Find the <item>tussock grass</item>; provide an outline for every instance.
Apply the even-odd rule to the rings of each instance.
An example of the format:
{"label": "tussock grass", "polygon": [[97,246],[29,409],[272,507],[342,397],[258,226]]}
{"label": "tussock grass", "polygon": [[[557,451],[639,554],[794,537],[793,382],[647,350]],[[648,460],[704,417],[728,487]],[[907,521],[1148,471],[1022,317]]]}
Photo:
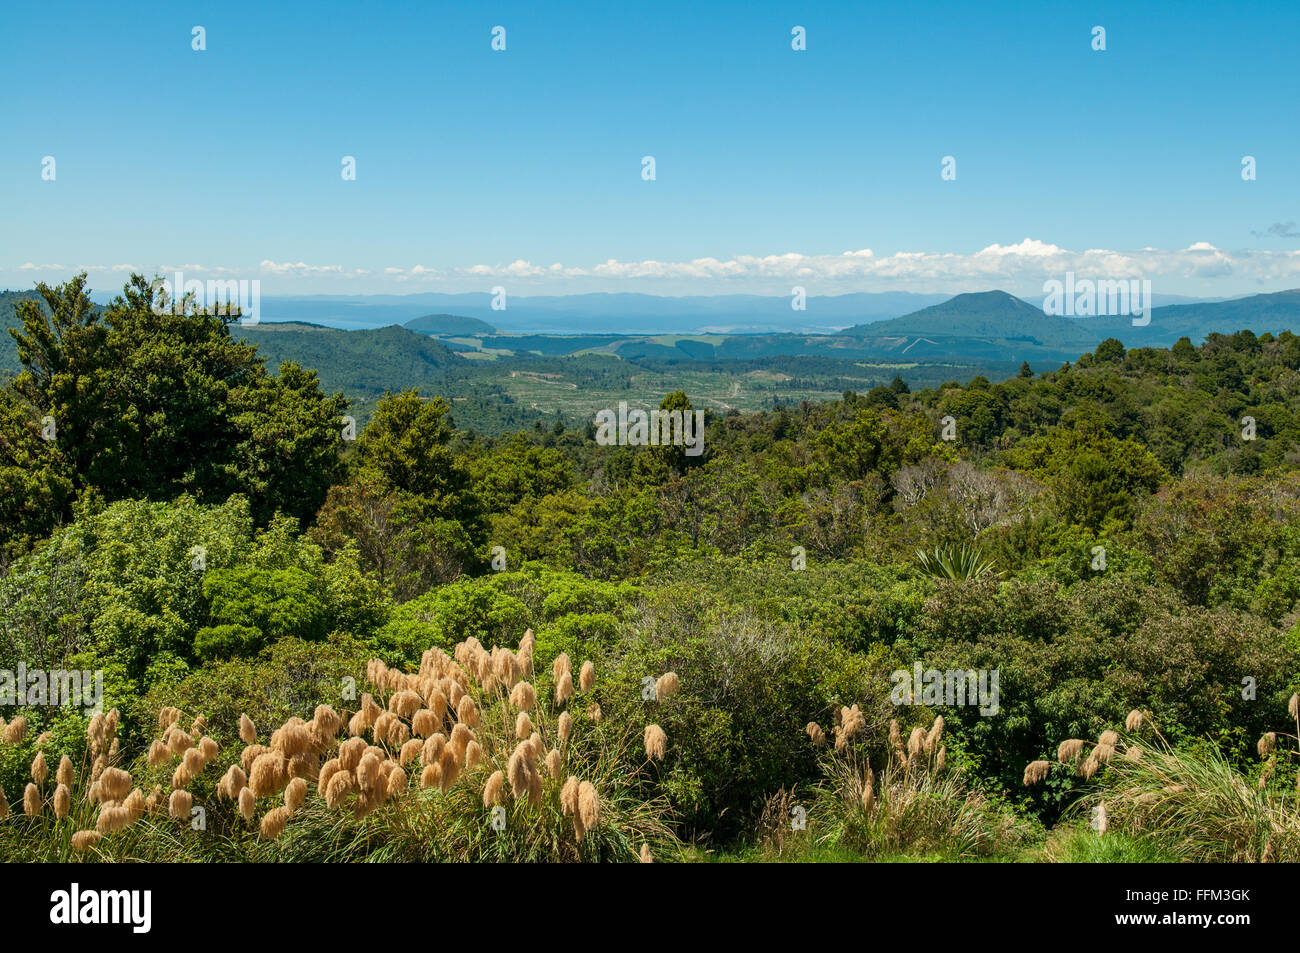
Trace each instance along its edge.
{"label": "tussock grass", "polygon": [[1177,859],[1202,862],[1300,861],[1300,811],[1294,794],[1253,783],[1214,748],[1186,749],[1147,747],[1139,760],[1112,760],[1098,788],[1079,801],[1080,810],[1104,803],[1111,830],[1153,838]]}
{"label": "tussock grass", "polygon": [[[1134,710],[1126,720],[1124,734],[1114,730],[1103,731],[1096,744],[1075,739],[1060,744],[1058,761],[1075,766],[1076,772],[1096,786],[1071,807],[1071,812],[1092,814],[1099,839],[1118,833],[1156,843],[1167,857],[1196,862],[1300,862],[1300,772],[1300,697],[1291,696],[1287,712],[1296,722],[1296,734],[1278,731],[1265,733],[1257,747],[1261,759],[1256,778],[1243,773],[1215,746],[1208,744],[1174,746],[1156,727],[1150,713]],[[1026,769],[1025,784],[1037,783],[1049,772],[1030,769],[1049,762],[1036,762]]]}
{"label": "tussock grass", "polygon": [[[895,858],[903,854],[949,860],[1010,857],[1034,841],[1039,832],[1033,823],[1016,816],[1006,804],[968,785],[962,774],[948,768],[946,747],[942,744],[943,718],[937,718],[930,729],[915,727],[905,747],[898,724],[891,720],[887,732],[869,730],[856,705],[837,711],[836,742],[821,758],[823,780],[804,798],[793,792],[782,791],[769,800],[760,823],[760,845],[769,858],[780,859],[845,852],[867,859]],[[794,829],[792,812],[806,803],[806,834]],[[825,744],[825,734],[815,722],[803,729],[814,744]],[[882,768],[877,774],[872,767],[872,749],[886,752],[876,757]]]}
{"label": "tussock grass", "polygon": [[[472,638],[456,646],[454,658],[436,649],[425,653],[418,672],[404,673],[372,659],[365,675],[374,692],[363,694],[355,713],[319,705],[308,720],[294,715],[258,743],[258,728],[244,716],[228,749],[203,733],[207,721],[199,715],[185,732],[180,710],[166,706],[157,714],[160,734],[126,771],[117,743],[117,711],[91,720],[82,767],[60,760],[57,780],[42,750],[33,759],[21,811],[0,818],[0,850],[8,859],[27,861],[105,860],[194,861],[496,861],[517,862],[674,860],[681,855],[666,798],[652,795],[636,765],[663,754],[670,741],[657,725],[596,730],[599,692],[593,666],[584,665],[576,689],[571,679],[553,695],[533,689],[533,636],[529,630],[515,652],[499,646],[489,651]],[[22,724],[9,731],[15,744],[22,741]]]}
{"label": "tussock grass", "polygon": [[890,758],[874,792],[874,802],[869,808],[863,804],[864,788],[860,773],[849,762],[835,761],[828,768],[828,782],[819,787],[810,815],[810,828],[819,844],[832,847],[848,847],[870,858],[908,853],[933,854],[949,859],[986,858],[1013,854],[1030,842],[1036,834],[1031,823],[1016,816],[1007,806],[972,787],[956,772],[936,772],[923,763],[909,766]]}

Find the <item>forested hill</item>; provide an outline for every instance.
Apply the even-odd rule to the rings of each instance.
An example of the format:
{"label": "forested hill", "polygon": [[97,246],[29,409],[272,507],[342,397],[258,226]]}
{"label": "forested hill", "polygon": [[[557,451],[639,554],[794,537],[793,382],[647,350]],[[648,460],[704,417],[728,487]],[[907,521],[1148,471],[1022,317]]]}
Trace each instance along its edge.
{"label": "forested hill", "polygon": [[1199,343],[1213,333],[1229,333],[1247,328],[1258,334],[1300,329],[1300,288],[1276,293],[1262,294],[1222,301],[1163,306],[1153,310],[1151,323],[1135,327],[1128,316],[1110,316],[1075,319],[1100,337],[1118,336],[1131,346],[1172,346],[1180,337],[1187,337],[1194,343]]}
{"label": "forested hill", "polygon": [[300,323],[262,323],[246,326],[235,323],[230,326],[233,334],[257,346],[259,355],[273,368],[287,360],[318,370],[325,388],[344,391],[349,397],[363,401],[373,399],[386,391],[417,387],[426,392],[448,393],[448,369],[462,367],[466,362],[433,337],[396,325],[379,329],[343,331]]}
{"label": "forested hill", "polygon": [[497,333],[497,329],[489,323],[476,318],[459,316],[450,314],[431,314],[409,320],[402,325],[411,330],[426,334],[445,336],[463,336],[488,335]]}

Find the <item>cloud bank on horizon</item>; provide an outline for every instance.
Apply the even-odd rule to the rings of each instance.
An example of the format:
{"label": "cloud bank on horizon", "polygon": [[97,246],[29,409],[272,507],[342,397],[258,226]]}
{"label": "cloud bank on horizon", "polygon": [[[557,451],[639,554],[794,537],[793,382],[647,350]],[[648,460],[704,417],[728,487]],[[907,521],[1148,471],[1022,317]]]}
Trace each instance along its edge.
{"label": "cloud bank on horizon", "polygon": [[378,269],[354,268],[345,265],[265,260],[248,267],[194,263],[72,265],[26,262],[14,270],[25,281],[61,281],[82,270],[90,273],[92,286],[112,291],[112,283],[129,272],[167,276],[261,278],[266,294],[336,293],[345,294],[485,291],[498,283],[518,294],[571,294],[599,291],[673,295],[743,293],[785,295],[797,283],[813,295],[890,291],[948,293],[999,288],[1017,293],[1037,294],[1045,282],[1071,272],[1087,278],[1150,278],[1163,293],[1193,293],[1214,290],[1225,295],[1300,288],[1300,250],[1224,250],[1202,241],[1181,249],[1071,250],[1030,237],[1013,244],[991,244],[973,253],[900,252],[878,255],[870,248],[827,254],[736,255],[728,258],[706,257],[677,261],[611,259],[590,265],[540,264],[521,259],[506,263],[441,268],[434,265],[393,265]]}

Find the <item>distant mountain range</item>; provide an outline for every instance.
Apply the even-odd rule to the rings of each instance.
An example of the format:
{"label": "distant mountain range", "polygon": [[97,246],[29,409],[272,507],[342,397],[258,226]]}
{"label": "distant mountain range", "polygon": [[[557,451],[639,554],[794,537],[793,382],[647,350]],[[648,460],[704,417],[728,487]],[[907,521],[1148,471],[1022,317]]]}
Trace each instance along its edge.
{"label": "distant mountain range", "polygon": [[[623,293],[600,293],[554,296],[507,296],[504,310],[493,310],[490,293],[335,296],[264,296],[261,303],[263,321],[301,321],[348,329],[378,327],[396,323],[412,326],[412,319],[437,314],[478,319],[508,334],[580,334],[616,332],[624,334],[711,333],[831,333],[852,326],[897,318],[949,300],[951,295],[902,292],[882,292],[806,297],[803,310],[794,310],[791,297],[738,294],[676,297]],[[1156,295],[1156,305],[1195,303],[1200,299]]]}
{"label": "distant mountain range", "polygon": [[346,328],[373,327],[393,323],[408,324],[414,318],[436,313],[479,319],[506,333],[596,334],[613,330],[628,334],[721,332],[731,333],[789,331],[828,333],[853,324],[891,318],[946,300],[949,295],[887,292],[808,297],[803,310],[793,310],[791,297],[735,294],[731,295],[670,297],[643,294],[601,293],[554,296],[506,296],[504,310],[492,309],[493,296],[487,293],[348,296],[262,296],[263,321],[303,321]]}
{"label": "distant mountain range", "polygon": [[[511,299],[506,310],[492,311],[485,295],[358,296],[353,298],[262,299],[262,324],[252,327],[234,326],[236,333],[257,343],[272,366],[289,359],[320,370],[327,384],[372,395],[406,380],[432,385],[449,373],[464,373],[468,365],[522,358],[591,354],[662,365],[802,358],[963,366],[1027,361],[1038,370],[1077,358],[1110,336],[1130,347],[1169,347],[1184,335],[1197,344],[1212,332],[1230,333],[1247,328],[1258,333],[1300,329],[1300,289],[1226,300],[1170,304],[1152,308],[1149,325],[1135,327],[1130,316],[1068,317],[1046,315],[1037,304],[1000,291],[961,294],[938,301],[927,295],[863,294],[808,298],[808,312],[791,312],[790,299],[739,295],[665,299],[648,295],[588,295]],[[805,323],[812,312],[843,330],[775,332],[720,330],[735,323],[749,329],[792,319]],[[404,324],[346,330],[327,327],[322,315],[373,318],[376,309],[387,316],[405,312]],[[0,292],[0,328],[17,326],[14,304],[36,292]],[[10,335],[0,332],[0,375],[17,371],[16,351]],[[275,322],[285,303],[308,312],[313,320]],[[432,299],[464,308],[430,311]],[[659,332],[657,328],[678,323],[688,325],[683,332]],[[589,331],[565,331],[567,325],[589,325]],[[900,315],[891,312],[907,304],[919,305]],[[536,322],[542,331],[517,330]],[[653,331],[628,330],[648,325]]]}
{"label": "distant mountain range", "polygon": [[[427,292],[401,295],[262,295],[261,318],[268,322],[300,322],[350,330],[402,324],[427,333],[444,333],[436,323],[423,327],[412,324],[413,320],[446,316],[483,321],[494,330],[510,334],[562,334],[616,333],[642,335],[680,333],[768,333],[827,334],[858,325],[898,318],[950,300],[951,295],[890,292],[814,295],[805,299],[803,310],[794,310],[790,296],[736,294],[676,297],[623,293],[598,293],[556,296],[507,296],[504,310],[492,310],[493,296],[485,292],[457,294]],[[1205,299],[1156,294],[1155,306],[1207,303]],[[110,301],[115,294],[97,290],[91,298],[101,304]],[[467,325],[458,331],[473,334],[489,333],[489,328]],[[1036,309],[1041,303],[1041,297],[1028,296],[1023,299]],[[446,327],[445,334],[459,333],[455,327]]]}
{"label": "distant mountain range", "polygon": [[1038,366],[1071,361],[1111,336],[1131,347],[1169,347],[1185,335],[1197,344],[1213,331],[1229,333],[1247,328],[1258,333],[1300,328],[1300,290],[1230,300],[1161,306],[1151,309],[1149,325],[1134,326],[1132,316],[1070,317],[1048,315],[1038,306],[1002,291],[962,294],[894,318],[865,321],[832,333],[746,333],[640,334],[634,333],[548,334],[477,333],[474,343],[448,343],[459,353],[529,353],[553,357],[580,352],[609,353],[623,358],[688,361],[750,360],[784,355],[923,362],[950,361],[1026,361]]}
{"label": "distant mountain range", "polygon": [[1300,288],[1286,291],[1218,301],[1173,305],[1154,308],[1149,326],[1135,327],[1128,316],[1113,316],[1072,319],[1081,327],[1102,338],[1113,337],[1120,339],[1128,347],[1168,347],[1185,335],[1197,344],[1212,332],[1230,333],[1247,328],[1257,333],[1289,330],[1300,334]]}

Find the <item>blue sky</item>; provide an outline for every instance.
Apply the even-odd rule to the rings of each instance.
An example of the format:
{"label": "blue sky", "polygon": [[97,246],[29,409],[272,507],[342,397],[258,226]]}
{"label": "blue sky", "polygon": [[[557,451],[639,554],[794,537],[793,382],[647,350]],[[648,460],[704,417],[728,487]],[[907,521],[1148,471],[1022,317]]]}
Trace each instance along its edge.
{"label": "blue sky", "polygon": [[[1300,287],[1300,80],[1294,58],[1300,3],[1157,3],[431,3],[10,4],[0,42],[5,134],[0,145],[0,286],[23,287],[88,268],[95,288],[119,288],[128,268],[262,279],[263,294],[473,291],[501,284],[522,295],[624,290],[666,294],[788,291],[797,282],[814,294],[872,291],[1032,290],[1063,270],[1154,278],[1157,292],[1220,295]],[[790,49],[794,25],[807,28],[807,51]],[[655,156],[657,180],[642,181],[641,156]],[[491,51],[493,26],[506,27],[507,51]],[[356,157],[357,180],[341,180],[342,156]],[[191,50],[192,26],[206,28],[206,51]],[[940,160],[956,157],[956,181],[941,180]],[[1244,155],[1256,157],[1257,180],[1241,180]],[[1093,26],[1106,27],[1106,51],[1091,49]],[[42,157],[56,158],[56,180],[41,180]]]}

